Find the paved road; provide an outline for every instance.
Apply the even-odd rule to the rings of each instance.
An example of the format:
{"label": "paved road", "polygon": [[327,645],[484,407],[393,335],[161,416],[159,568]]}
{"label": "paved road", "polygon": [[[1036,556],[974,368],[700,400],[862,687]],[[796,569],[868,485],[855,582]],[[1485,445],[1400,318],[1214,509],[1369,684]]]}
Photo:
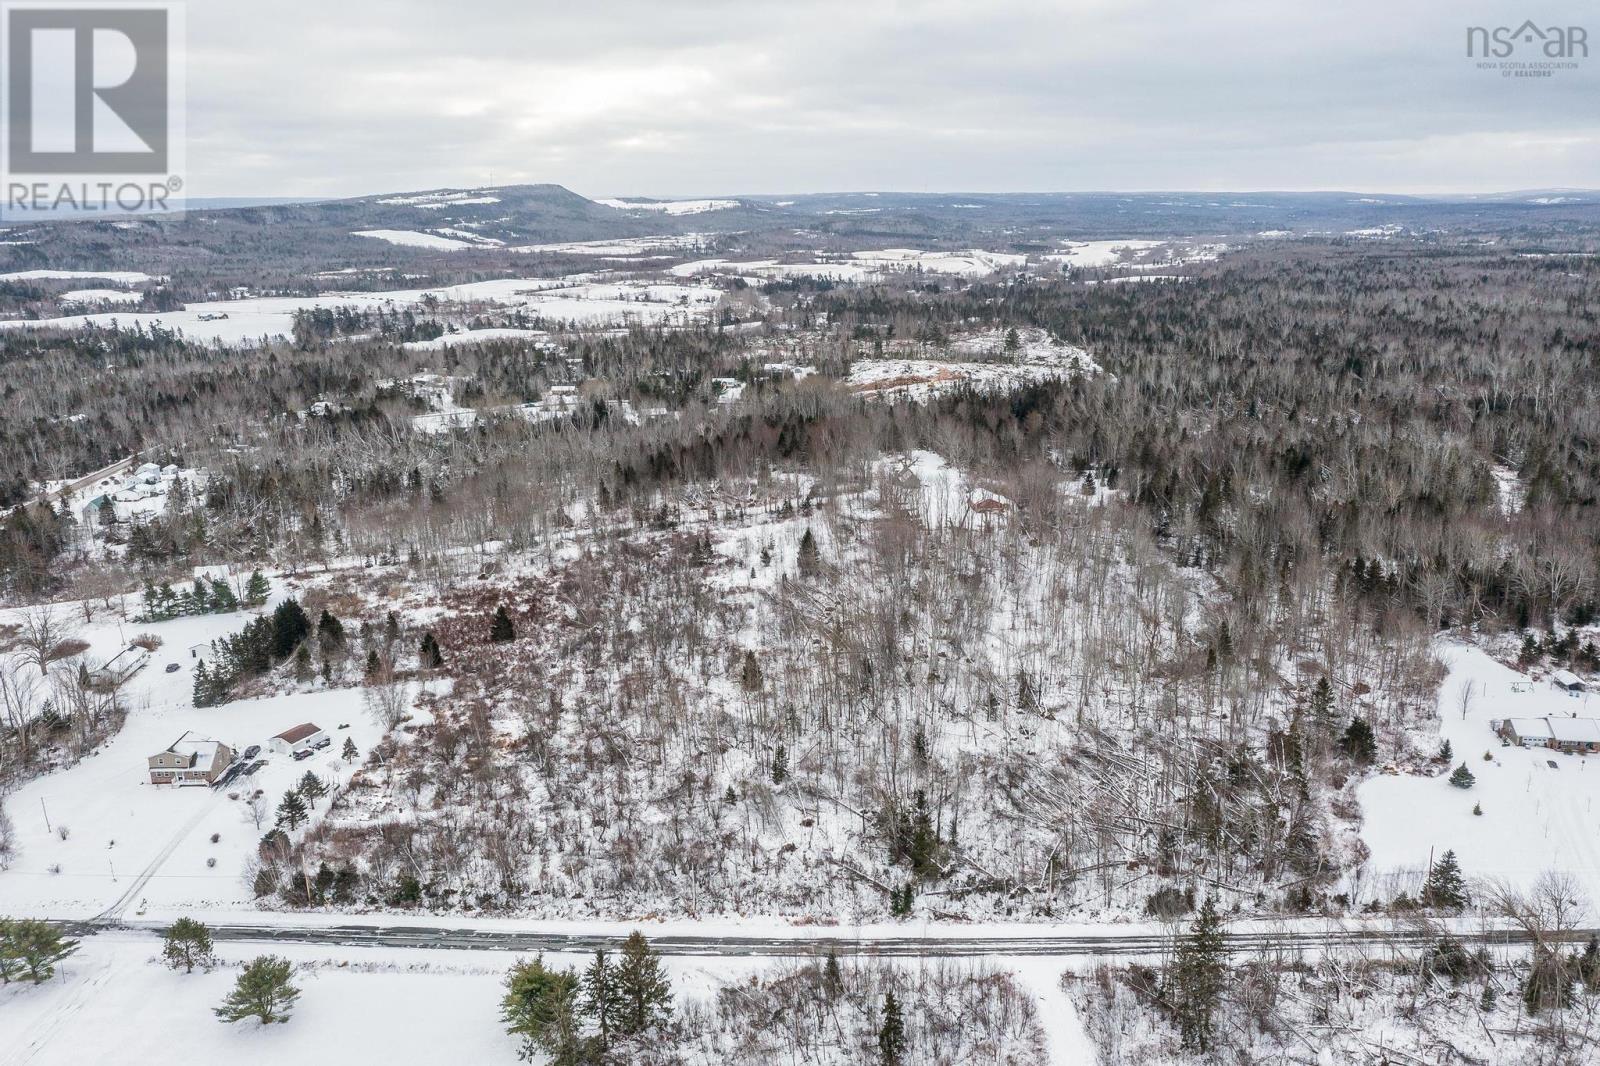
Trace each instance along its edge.
{"label": "paved road", "polygon": [[[837,954],[927,957],[990,956],[1045,956],[1060,957],[1156,955],[1171,950],[1172,940],[1160,935],[1122,933],[1110,925],[1105,931],[1072,935],[964,937],[915,936],[869,937],[820,937],[664,934],[651,937],[651,946],[666,956],[812,956],[834,950]],[[304,943],[364,947],[428,948],[588,954],[599,948],[617,949],[621,938],[614,935],[439,927],[416,927],[354,922],[335,926],[305,926],[226,924],[210,928],[215,941]],[[1311,929],[1225,934],[1233,951],[1369,948],[1391,946],[1413,948],[1432,941],[1437,934],[1417,930],[1362,927],[1345,930]],[[1511,945],[1529,942],[1528,935],[1512,930],[1461,932],[1457,938],[1470,944]],[[162,923],[112,920],[87,923],[81,930],[122,929],[160,934]],[[1568,939],[1583,942],[1595,929],[1574,932]]]}

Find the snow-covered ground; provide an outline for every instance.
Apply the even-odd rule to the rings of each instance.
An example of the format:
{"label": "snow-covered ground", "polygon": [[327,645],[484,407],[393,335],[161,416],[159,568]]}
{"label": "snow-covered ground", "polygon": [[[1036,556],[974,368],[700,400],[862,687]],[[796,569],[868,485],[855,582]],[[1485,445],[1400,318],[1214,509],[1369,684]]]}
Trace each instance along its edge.
{"label": "snow-covered ground", "polygon": [[823,278],[835,281],[860,283],[879,280],[894,274],[918,271],[959,276],[978,277],[1026,265],[1026,255],[983,251],[975,249],[962,252],[942,252],[900,248],[853,252],[843,257],[818,257],[806,262],[781,262],[771,259],[736,261],[720,258],[696,260],[669,268],[668,273],[680,277],[713,274],[744,277],[752,281],[799,277]]}
{"label": "snow-covered ground", "polygon": [[428,303],[437,309],[452,304],[491,304],[510,310],[589,325],[672,322],[680,323],[710,312],[723,295],[709,286],[662,282],[596,282],[590,274],[562,278],[502,279],[435,288],[373,292],[330,293],[317,296],[258,297],[190,303],[184,310],[168,312],[108,312],[41,320],[0,321],[0,328],[82,328],[88,326],[133,328],[137,325],[179,330],[191,340],[224,344],[239,344],[291,334],[295,310],[350,308],[396,312],[407,309],[426,312]]}
{"label": "snow-covered ground", "polygon": [[57,280],[99,280],[121,285],[135,285],[147,282],[165,280],[164,277],[136,271],[36,269],[0,274],[0,281]]}
{"label": "snow-covered ground", "polygon": [[443,190],[412,195],[381,198],[374,201],[379,204],[389,206],[410,206],[430,210],[437,210],[458,206],[491,204],[500,202],[500,197],[486,194],[482,190]]}
{"label": "snow-covered ground", "polygon": [[698,214],[739,207],[738,200],[725,199],[674,200],[670,201],[636,200],[609,198],[601,198],[592,202],[620,210],[658,212],[674,216]]}
{"label": "snow-covered ground", "polygon": [[[185,974],[165,967],[159,958],[159,940],[143,934],[107,932],[84,940],[78,954],[67,960],[56,978],[40,986],[13,984],[0,990],[0,1055],[8,1066],[53,1066],[150,1061],[171,1056],[174,1034],[180,1034],[186,1058],[242,1064],[301,1062],[381,1062],[389,1066],[437,1066],[442,1063],[516,1063],[519,1044],[505,1032],[499,1013],[504,977],[518,956],[490,951],[334,947],[280,943],[266,945],[220,944],[216,969]],[[211,1013],[231,988],[240,965],[265,952],[284,956],[296,966],[294,981],[301,993],[288,1022],[264,1028],[253,1021],[225,1025]],[[1037,1005],[1052,1063],[1062,1066],[1093,1066],[1095,1056],[1060,985],[1059,960],[995,958],[987,961],[999,970],[1013,970]],[[677,1002],[711,1004],[719,990],[789,964],[787,958],[665,958]],[[582,969],[590,958],[554,953],[544,958],[553,967]],[[917,967],[915,959],[890,963]]]}
{"label": "snow-covered ground", "polygon": [[443,251],[458,251],[480,246],[481,241],[464,240],[454,237],[444,236],[418,231],[383,229],[354,231],[353,236],[370,238],[401,246]]}
{"label": "snow-covered ground", "polygon": [[1020,382],[1035,382],[1096,373],[1099,368],[1087,351],[1056,343],[1041,331],[1029,331],[1019,337],[1019,347],[1009,354],[1004,347],[1004,331],[990,331],[958,339],[950,347],[951,360],[888,358],[855,360],[845,384],[857,391],[885,397],[922,399],[962,386],[984,389],[1008,387]]}
{"label": "snow-covered ground", "polygon": [[142,293],[116,289],[84,289],[65,292],[58,297],[58,301],[63,304],[97,304],[101,303],[118,304],[136,304],[142,301]]}
{"label": "snow-covered ground", "polygon": [[[241,628],[255,612],[184,617],[165,622],[135,623],[101,610],[93,623],[74,628],[91,645],[85,656],[94,663],[111,659],[137,634],[152,633],[164,642],[123,690],[128,718],[118,735],[74,766],[33,779],[5,798],[17,833],[17,853],[8,870],[0,871],[0,913],[86,918],[119,904],[129,918],[148,908],[250,909],[254,898],[242,874],[263,833],[270,829],[281,796],[310,769],[328,784],[344,784],[357,766],[338,759],[346,735],[353,738],[362,757],[382,732],[363,707],[361,689],[318,690],[197,709],[192,704],[193,669],[213,639]],[[150,785],[147,760],[188,731],[223,742],[237,751],[260,744],[268,763],[250,778],[237,778],[224,789]],[[324,728],[333,744],[304,762],[265,751],[270,736],[308,720]],[[256,825],[247,800],[259,788],[270,805],[261,827]],[[316,810],[325,812],[330,800],[324,796]]]}
{"label": "snow-covered ground", "polygon": [[[1468,877],[1504,879],[1524,888],[1545,870],[1567,871],[1576,877],[1594,904],[1600,900],[1600,757],[1505,746],[1491,728],[1491,720],[1565,716],[1600,717],[1600,694],[1572,696],[1553,687],[1546,678],[1533,679],[1495,661],[1480,648],[1449,642],[1439,648],[1450,672],[1439,692],[1440,733],[1453,749],[1452,769],[1464,762],[1477,781],[1465,791],[1448,783],[1448,772],[1430,776],[1380,774],[1361,784],[1358,793],[1364,817],[1362,838],[1372,853],[1363,876],[1365,892],[1388,896],[1387,873],[1425,873],[1430,857],[1453,849]],[[1483,815],[1473,815],[1474,805],[1481,805]],[[1415,884],[1400,886],[1414,893]]]}

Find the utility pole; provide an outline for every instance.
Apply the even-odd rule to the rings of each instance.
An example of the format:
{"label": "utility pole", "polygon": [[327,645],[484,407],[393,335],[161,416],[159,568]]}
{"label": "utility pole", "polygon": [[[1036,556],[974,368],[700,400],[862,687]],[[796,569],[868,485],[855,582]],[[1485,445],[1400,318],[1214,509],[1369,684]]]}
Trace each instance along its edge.
{"label": "utility pole", "polygon": [[41,806],[48,833],[54,832],[49,819],[44,797],[40,797]]}

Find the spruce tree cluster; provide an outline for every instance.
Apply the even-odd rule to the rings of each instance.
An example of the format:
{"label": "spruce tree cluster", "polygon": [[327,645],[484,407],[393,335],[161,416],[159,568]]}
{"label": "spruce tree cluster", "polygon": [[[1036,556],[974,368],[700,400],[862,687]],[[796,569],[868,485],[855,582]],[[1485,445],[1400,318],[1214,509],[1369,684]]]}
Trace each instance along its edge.
{"label": "spruce tree cluster", "polygon": [[671,1019],[673,1005],[671,985],[659,958],[639,932],[629,935],[615,963],[601,950],[580,977],[574,970],[549,967],[541,957],[516,964],[508,975],[500,1008],[509,1033],[522,1039],[521,1057],[531,1060],[545,1055],[551,1063],[571,1066],[608,1061],[607,1054],[620,1042],[662,1030]]}

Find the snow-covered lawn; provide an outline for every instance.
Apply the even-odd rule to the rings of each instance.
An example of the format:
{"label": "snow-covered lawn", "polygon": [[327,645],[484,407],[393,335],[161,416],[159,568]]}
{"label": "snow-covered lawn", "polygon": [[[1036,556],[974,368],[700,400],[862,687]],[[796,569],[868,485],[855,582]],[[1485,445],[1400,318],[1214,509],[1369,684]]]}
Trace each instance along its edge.
{"label": "snow-covered lawn", "polygon": [[[1448,784],[1448,776],[1379,775],[1361,784],[1358,793],[1364,817],[1362,836],[1370,851],[1365,889],[1387,895],[1384,874],[1391,871],[1425,872],[1430,857],[1453,849],[1468,877],[1503,878],[1525,888],[1544,870],[1568,871],[1577,878],[1594,904],[1600,900],[1600,757],[1504,746],[1491,729],[1490,720],[1565,716],[1600,717],[1600,695],[1573,697],[1552,687],[1546,679],[1534,680],[1499,663],[1479,648],[1451,642],[1439,648],[1450,672],[1439,693],[1442,738],[1453,746],[1453,765],[1467,764],[1477,783],[1466,791]],[[1475,803],[1483,809],[1481,817],[1472,814]]]}
{"label": "snow-covered lawn", "polygon": [[129,286],[152,281],[163,281],[165,277],[134,271],[34,269],[0,274],[0,281],[57,280],[98,280]]}

